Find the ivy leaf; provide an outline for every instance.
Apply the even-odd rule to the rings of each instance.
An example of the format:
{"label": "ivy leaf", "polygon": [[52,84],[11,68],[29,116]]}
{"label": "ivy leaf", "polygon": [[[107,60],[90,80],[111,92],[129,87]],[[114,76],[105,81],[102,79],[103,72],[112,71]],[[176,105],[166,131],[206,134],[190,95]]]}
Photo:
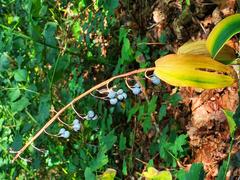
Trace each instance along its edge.
{"label": "ivy leaf", "polygon": [[27,71],[24,69],[19,69],[15,71],[14,72],[14,79],[18,82],[26,81],[27,79]]}

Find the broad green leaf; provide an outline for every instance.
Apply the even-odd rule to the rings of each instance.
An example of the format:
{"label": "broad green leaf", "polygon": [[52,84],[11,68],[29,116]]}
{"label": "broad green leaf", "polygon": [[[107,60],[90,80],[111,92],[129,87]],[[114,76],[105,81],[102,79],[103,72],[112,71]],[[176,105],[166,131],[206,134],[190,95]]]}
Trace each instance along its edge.
{"label": "broad green leaf", "polygon": [[230,111],[226,110],[223,110],[224,113],[227,119],[230,131],[231,136],[233,139],[236,128],[236,124],[233,118],[234,113]]}
{"label": "broad green leaf", "polygon": [[[208,57],[212,57],[211,56],[207,48],[206,44],[206,40],[197,40],[199,41],[189,42],[188,42],[184,44],[178,49],[177,54],[186,54],[199,55],[203,55]],[[229,64],[236,59],[236,54],[234,49],[227,45],[224,45],[222,49],[219,52],[215,58],[215,60],[216,60],[224,64]]]}
{"label": "broad green leaf", "polygon": [[18,88],[11,90],[9,90],[8,95],[8,96],[12,102],[19,98],[21,94],[20,90]]}
{"label": "broad green leaf", "polygon": [[47,23],[44,28],[43,35],[46,42],[46,44],[54,46],[56,46],[57,42],[56,37],[55,39],[55,34],[57,30],[57,23],[53,22],[47,22]]}
{"label": "broad green leaf", "polygon": [[224,19],[217,24],[213,29],[209,35],[207,39],[207,48],[211,55],[214,59],[220,50],[229,39],[234,35],[240,32],[240,14],[234,14],[236,15],[229,16]]}
{"label": "broad green leaf", "polygon": [[92,168],[87,167],[84,172],[84,175],[85,179],[91,180],[95,180],[96,178],[91,169]]}
{"label": "broad green leaf", "polygon": [[27,79],[27,71],[24,69],[19,69],[15,71],[14,74],[14,78],[17,82],[26,81]]}
{"label": "broad green leaf", "polygon": [[109,168],[100,176],[99,180],[114,180],[114,179],[116,175],[116,170],[111,168]]}
{"label": "broad green leaf", "polygon": [[186,174],[185,179],[186,180],[193,180],[191,179],[198,180],[203,180],[204,178],[204,173],[203,164],[201,163],[195,163],[193,164],[192,164],[190,169],[188,173]]}
{"label": "broad green leaf", "polygon": [[23,97],[17,101],[12,103],[11,106],[12,111],[15,112],[19,112],[23,110],[25,108],[30,104],[29,100],[25,97]]}
{"label": "broad green leaf", "polygon": [[159,78],[168,83],[175,86],[187,86],[191,87],[207,89],[222,88],[232,85],[235,81],[234,74],[234,70],[230,67],[213,60],[209,57],[204,56],[200,55],[182,55],[170,54],[159,59],[155,61],[156,68],[154,72]]}

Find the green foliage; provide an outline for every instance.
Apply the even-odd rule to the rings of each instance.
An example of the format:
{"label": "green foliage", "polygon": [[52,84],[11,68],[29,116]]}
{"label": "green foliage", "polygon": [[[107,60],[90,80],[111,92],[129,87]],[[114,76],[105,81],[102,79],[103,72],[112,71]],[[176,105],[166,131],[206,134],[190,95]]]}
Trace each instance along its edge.
{"label": "green foliage", "polygon": [[[137,76],[147,92],[135,97],[122,80],[113,82],[109,87],[115,86],[127,92],[128,98],[112,107],[108,102],[89,96],[74,104],[74,110],[70,108],[64,112],[54,124],[47,128],[46,132],[56,135],[62,127],[70,131],[70,137],[67,139],[49,136],[42,134],[24,153],[21,158],[11,165],[12,155],[9,150],[17,151],[60,109],[80,94],[108,77],[134,69],[152,66],[154,59],[166,54],[169,50],[149,47],[147,38],[143,37],[141,33],[137,34],[116,19],[116,10],[120,5],[119,0],[88,0],[68,1],[14,0],[10,1],[0,0],[0,11],[2,15],[0,19],[0,153],[0,179],[32,179],[37,177],[41,179],[51,179],[57,177],[65,179],[77,179],[81,178],[90,179],[123,179],[135,175],[140,177],[147,161],[149,166],[156,167],[156,162],[164,169],[170,168],[177,170],[176,161],[186,156],[188,152],[187,136],[180,131],[179,124],[171,115],[167,114],[169,108],[178,108],[181,98],[179,93],[168,93],[164,86],[155,86],[144,80],[142,75]],[[81,115],[85,116],[89,110],[93,110],[98,116],[98,120],[94,121],[81,120],[81,127],[78,133],[59,121],[63,121],[71,126],[74,120],[80,117],[73,111],[75,110]],[[176,177],[187,177],[191,174],[202,176],[201,171],[198,165],[193,165],[189,173],[178,173]],[[174,178],[174,173],[167,171],[160,171],[158,175],[167,179]],[[168,41],[167,32],[162,32],[159,42],[166,45]],[[32,162],[27,162],[22,158],[30,158]],[[43,153],[36,149],[46,149]],[[129,84],[135,83],[131,78]],[[189,5],[189,1],[185,2]]]}
{"label": "green foliage", "polygon": [[228,164],[227,161],[223,161],[223,163],[220,168],[219,171],[217,178],[217,180],[222,180],[226,179],[226,173],[228,168]]}
{"label": "green foliage", "polygon": [[186,174],[185,179],[188,180],[192,180],[190,179],[194,178],[198,180],[203,180],[205,175],[204,172],[203,168],[203,164],[201,163],[195,163],[193,164],[192,164],[190,169],[188,173]]}
{"label": "green foliage", "polygon": [[236,130],[236,123],[233,117],[234,113],[232,112],[227,110],[223,110],[223,111],[225,115],[226,116],[230,131],[232,139],[233,137],[234,139],[234,134]]}

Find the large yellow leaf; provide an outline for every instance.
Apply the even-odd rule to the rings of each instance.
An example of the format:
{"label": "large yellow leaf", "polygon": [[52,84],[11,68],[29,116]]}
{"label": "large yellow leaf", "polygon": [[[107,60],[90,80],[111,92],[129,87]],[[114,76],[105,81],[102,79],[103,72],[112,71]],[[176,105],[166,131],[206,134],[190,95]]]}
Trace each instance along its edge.
{"label": "large yellow leaf", "polygon": [[[198,55],[202,55],[210,57],[211,56],[207,48],[206,44],[206,40],[197,40],[199,41],[189,42],[188,42],[184,44],[178,49],[177,54],[187,54]],[[215,58],[215,60],[216,60],[224,64],[229,64],[236,59],[236,57],[235,50],[226,44],[223,47],[219,52]]]}
{"label": "large yellow leaf", "polygon": [[234,70],[230,67],[216,61],[209,57],[201,55],[191,55],[187,54],[183,55],[170,54],[159,59],[155,61],[156,68],[154,72],[159,78],[168,83],[175,86],[187,86],[206,89],[223,88],[232,85],[235,81],[234,74]]}
{"label": "large yellow leaf", "polygon": [[214,28],[209,35],[207,39],[207,48],[209,51],[212,57],[216,57],[216,56],[220,50],[229,39],[234,35],[240,32],[240,14],[236,14],[227,17],[218,23]]}

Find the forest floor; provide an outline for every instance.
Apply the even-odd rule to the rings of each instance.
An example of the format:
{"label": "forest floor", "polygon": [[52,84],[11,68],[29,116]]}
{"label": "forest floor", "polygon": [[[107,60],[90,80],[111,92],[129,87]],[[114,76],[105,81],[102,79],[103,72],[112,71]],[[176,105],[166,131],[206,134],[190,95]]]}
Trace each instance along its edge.
{"label": "forest floor", "polygon": [[[139,33],[143,36],[146,36],[151,43],[148,43],[152,51],[168,51],[174,53],[185,42],[202,39],[206,39],[212,28],[221,20],[225,17],[237,13],[237,2],[233,0],[223,1],[211,1],[203,0],[191,1],[191,6],[182,6],[176,1],[165,0],[149,1],[139,0],[137,2],[133,0],[128,7],[125,7],[123,2],[117,12],[118,19],[131,29],[133,35]],[[173,115],[180,123],[184,132],[187,132],[190,140],[191,155],[185,158],[183,162],[178,162],[179,166],[189,169],[190,165],[195,162],[202,162],[206,173],[207,171],[206,179],[213,179],[217,176],[219,167],[221,166],[223,160],[227,159],[230,148],[230,134],[226,118],[222,110],[225,109],[235,112],[239,104],[238,89],[238,83],[235,83],[232,87],[214,90],[206,90],[190,88],[179,88],[182,97],[181,106],[177,108],[168,106],[168,113]],[[239,145],[240,133],[238,130],[231,154],[236,154],[239,150]],[[236,177],[240,176],[240,168],[231,167],[228,173],[228,179],[230,174]],[[228,43],[238,51],[239,49],[238,40],[236,36]],[[166,44],[157,43],[162,36],[165,32]],[[168,87],[170,93],[176,89]],[[144,61],[143,57],[137,60]],[[147,136],[151,137],[154,135],[150,134]],[[147,140],[143,138],[141,140]]]}

